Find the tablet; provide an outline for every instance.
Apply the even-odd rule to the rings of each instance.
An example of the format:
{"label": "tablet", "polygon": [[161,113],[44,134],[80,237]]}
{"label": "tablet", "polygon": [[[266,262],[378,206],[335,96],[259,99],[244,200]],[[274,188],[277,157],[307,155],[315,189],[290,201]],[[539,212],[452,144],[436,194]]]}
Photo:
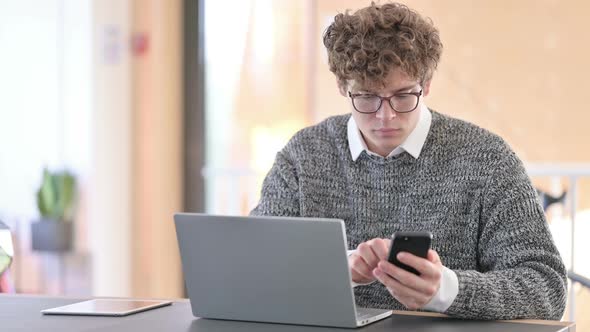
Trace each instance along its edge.
{"label": "tablet", "polygon": [[173,302],[169,301],[153,300],[112,299],[94,299],[68,305],[42,310],[41,313],[48,315],[79,315],[102,316],[123,316],[147,310],[169,305]]}

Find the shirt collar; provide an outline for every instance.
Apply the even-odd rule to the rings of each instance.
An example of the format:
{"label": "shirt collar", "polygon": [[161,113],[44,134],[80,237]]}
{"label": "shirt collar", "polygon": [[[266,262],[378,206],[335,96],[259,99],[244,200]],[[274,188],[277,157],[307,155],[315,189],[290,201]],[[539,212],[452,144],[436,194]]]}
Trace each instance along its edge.
{"label": "shirt collar", "polygon": [[[420,113],[418,121],[414,129],[402,144],[395,148],[387,157],[397,156],[398,155],[405,151],[407,152],[416,159],[418,158],[426,140],[432,121],[432,115],[428,109],[424,104],[421,104],[419,111]],[[347,127],[347,133],[350,151],[353,161],[357,159],[363,151],[367,151],[368,154],[378,156],[379,155],[369,150],[352,115],[349,119]]]}

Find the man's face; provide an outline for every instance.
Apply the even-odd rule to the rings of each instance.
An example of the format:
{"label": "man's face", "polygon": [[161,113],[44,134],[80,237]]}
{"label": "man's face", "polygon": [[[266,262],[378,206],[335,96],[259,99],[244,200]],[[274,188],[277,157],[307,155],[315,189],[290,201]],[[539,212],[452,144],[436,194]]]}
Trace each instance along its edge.
{"label": "man's face", "polygon": [[[414,110],[407,113],[399,113],[393,110],[391,104],[384,100],[376,113],[367,114],[361,113],[355,110],[351,100],[350,105],[353,117],[369,149],[373,152],[385,157],[394,149],[406,140],[406,139],[416,126],[420,115],[420,110],[423,98],[420,97],[418,107]],[[422,96],[426,96],[429,93],[430,81],[425,82],[423,87],[417,80],[409,78],[402,70],[396,68],[390,72],[385,81],[385,86],[380,84],[372,86],[359,86],[356,82],[352,80],[348,82],[347,87],[341,87],[340,91],[344,96],[348,97],[348,91],[352,94],[371,94],[383,97],[389,97],[398,94],[423,91]]]}

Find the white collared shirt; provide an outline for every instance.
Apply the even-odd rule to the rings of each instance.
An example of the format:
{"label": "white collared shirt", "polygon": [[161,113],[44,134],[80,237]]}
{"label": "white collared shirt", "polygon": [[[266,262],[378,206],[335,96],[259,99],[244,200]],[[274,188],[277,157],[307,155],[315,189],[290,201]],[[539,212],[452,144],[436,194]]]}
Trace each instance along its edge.
{"label": "white collared shirt", "polygon": [[[419,109],[419,118],[415,128],[406,139],[405,141],[389,153],[387,157],[396,156],[405,151],[417,159],[419,156],[426,140],[432,121],[432,115],[428,109],[423,103]],[[364,151],[371,155],[379,156],[379,155],[369,150],[353,117],[351,116],[348,122],[348,128],[347,128],[349,147],[353,161],[356,161],[360,154]]]}
{"label": "white collared shirt", "polygon": [[[419,111],[420,112],[419,119],[416,126],[403,143],[391,151],[387,157],[397,156],[403,152],[407,152],[416,159],[419,157],[431,126],[432,118],[432,114],[424,104],[421,104]],[[458,293],[458,279],[455,272],[443,266],[440,288],[435,295],[423,309],[431,311],[442,312],[446,311],[452,304]],[[352,160],[356,161],[362,152],[365,151],[371,155],[380,156],[369,150],[353,117],[351,116],[348,122],[347,134]],[[364,285],[352,282],[353,287]],[[355,250],[350,250],[349,255],[357,251]]]}

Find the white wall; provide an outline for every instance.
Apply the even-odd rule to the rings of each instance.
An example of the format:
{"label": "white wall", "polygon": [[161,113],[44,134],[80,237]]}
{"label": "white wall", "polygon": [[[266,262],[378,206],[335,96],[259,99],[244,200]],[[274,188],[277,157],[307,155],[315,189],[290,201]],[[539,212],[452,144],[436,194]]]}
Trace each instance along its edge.
{"label": "white wall", "polygon": [[28,218],[36,215],[34,193],[39,182],[43,165],[57,166],[63,164],[64,144],[58,133],[63,126],[63,116],[59,107],[59,73],[57,43],[59,6],[57,0],[43,1],[30,0],[20,1],[1,0],[0,5],[0,168],[0,215],[4,215],[7,219],[17,216]]}
{"label": "white wall", "polygon": [[[91,153],[89,149],[91,135],[90,116],[92,111],[91,98],[92,88],[91,75],[91,23],[90,0],[51,0],[47,1],[33,0],[15,1],[1,0],[0,5],[0,85],[0,182],[4,190],[0,190],[0,214],[9,219],[35,219],[38,214],[35,201],[35,194],[40,182],[42,168],[46,166],[53,168],[69,168],[78,175],[80,182],[84,184],[88,174]],[[79,248],[85,250],[83,238],[84,222],[81,220]]]}

